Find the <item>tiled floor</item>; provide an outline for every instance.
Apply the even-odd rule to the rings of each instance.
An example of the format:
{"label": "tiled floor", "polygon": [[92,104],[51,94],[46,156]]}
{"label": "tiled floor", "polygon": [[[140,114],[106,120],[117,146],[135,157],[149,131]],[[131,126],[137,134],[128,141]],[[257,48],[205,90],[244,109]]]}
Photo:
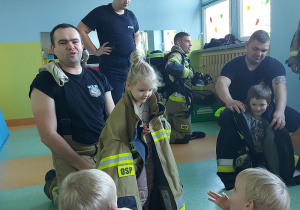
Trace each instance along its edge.
{"label": "tiled floor", "polygon": [[[56,208],[43,193],[44,175],[52,166],[51,153],[49,149],[41,143],[37,130],[31,127],[23,129],[10,129],[10,136],[0,153],[0,210],[25,210],[29,209],[38,210],[51,210]],[[202,130],[208,135],[202,139],[196,139],[185,145],[172,145],[172,147],[184,188],[184,196],[187,210],[210,210],[219,209],[217,206],[207,200],[206,191],[213,190],[217,192],[221,192],[224,186],[220,181],[216,174],[215,147],[216,139],[219,128],[215,121],[211,122],[199,123],[193,123],[193,130]],[[299,198],[300,192],[300,186],[289,187],[289,191],[291,196],[291,210],[296,210],[300,209],[300,202]]]}

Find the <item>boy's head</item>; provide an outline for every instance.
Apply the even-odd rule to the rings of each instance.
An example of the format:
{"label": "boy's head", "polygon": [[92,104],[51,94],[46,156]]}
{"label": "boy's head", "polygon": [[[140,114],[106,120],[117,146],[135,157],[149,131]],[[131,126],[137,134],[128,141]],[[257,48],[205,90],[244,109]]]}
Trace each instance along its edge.
{"label": "boy's head", "polygon": [[270,88],[267,85],[263,84],[257,84],[259,85],[254,85],[249,88],[247,96],[247,101],[252,113],[256,116],[261,116],[266,110],[268,106],[271,101],[272,92]]}
{"label": "boy's head", "polygon": [[100,170],[96,169],[90,169],[86,170],[82,170],[74,173],[69,174],[64,180],[59,191],[58,204],[60,210],[67,210],[71,209],[76,210],[96,210],[94,209],[102,210],[100,209],[108,210],[117,209],[117,200],[116,187],[114,182],[110,176],[104,172]]}
{"label": "boy's head", "polygon": [[245,209],[252,210],[250,209],[273,210],[288,210],[290,205],[290,199],[287,188],[281,179],[267,170],[260,168],[251,168],[241,171],[236,178],[235,187],[234,189],[230,191],[230,209],[233,210],[241,209]]}

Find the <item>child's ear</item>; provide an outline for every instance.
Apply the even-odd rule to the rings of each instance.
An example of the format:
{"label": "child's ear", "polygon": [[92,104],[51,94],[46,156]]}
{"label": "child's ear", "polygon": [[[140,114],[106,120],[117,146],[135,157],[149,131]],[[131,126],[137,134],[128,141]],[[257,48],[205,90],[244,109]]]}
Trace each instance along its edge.
{"label": "child's ear", "polygon": [[254,202],[253,201],[249,201],[246,205],[246,208],[245,209],[249,210],[253,210],[254,208]]}

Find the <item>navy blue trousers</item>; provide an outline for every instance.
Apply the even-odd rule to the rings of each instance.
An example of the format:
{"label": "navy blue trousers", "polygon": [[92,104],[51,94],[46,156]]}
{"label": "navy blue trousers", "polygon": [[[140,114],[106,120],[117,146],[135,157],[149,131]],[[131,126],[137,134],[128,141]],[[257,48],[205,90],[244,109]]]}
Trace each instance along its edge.
{"label": "navy blue trousers", "polygon": [[105,75],[113,89],[111,93],[112,93],[112,97],[115,104],[120,100],[125,90],[125,85],[127,78],[128,71],[130,67],[130,58],[126,57],[121,57],[114,55],[116,56],[110,55],[112,56],[106,56],[100,57],[101,59],[99,65],[99,70]]}

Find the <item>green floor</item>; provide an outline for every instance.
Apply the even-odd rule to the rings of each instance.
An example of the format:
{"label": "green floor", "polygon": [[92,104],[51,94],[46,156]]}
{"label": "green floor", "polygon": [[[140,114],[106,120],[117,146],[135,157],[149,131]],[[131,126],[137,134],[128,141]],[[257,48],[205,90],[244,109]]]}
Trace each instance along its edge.
{"label": "green floor", "polygon": [[[207,200],[207,191],[212,190],[218,192],[222,192],[224,186],[220,181],[216,174],[216,160],[207,160],[182,164],[178,164],[179,173],[183,185],[184,195],[187,210],[210,210],[219,209],[217,206]],[[50,152],[40,141],[36,128],[32,128],[30,129],[23,129],[10,131],[10,136],[0,153],[0,161],[45,155],[51,154]],[[27,187],[0,191],[0,210],[49,210],[56,209],[54,206],[43,193],[43,185],[38,185]],[[200,130],[206,132],[207,135],[217,135],[219,128],[216,122],[207,122],[205,123],[193,123],[193,130]],[[294,187],[289,187],[289,190],[291,198],[291,210],[300,210],[300,201],[299,197],[300,193],[300,186],[296,186]],[[22,180],[22,171],[18,175]]]}

